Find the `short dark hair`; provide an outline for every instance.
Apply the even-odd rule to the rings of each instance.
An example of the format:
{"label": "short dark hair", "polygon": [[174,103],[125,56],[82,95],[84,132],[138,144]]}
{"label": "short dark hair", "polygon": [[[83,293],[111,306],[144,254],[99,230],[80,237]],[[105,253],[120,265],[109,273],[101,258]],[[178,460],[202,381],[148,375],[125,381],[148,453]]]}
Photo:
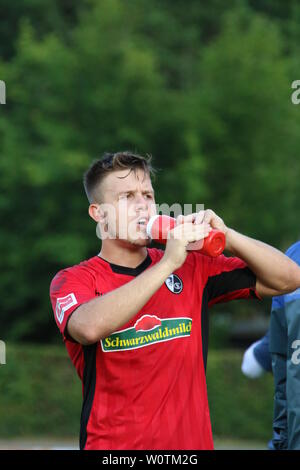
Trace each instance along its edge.
{"label": "short dark hair", "polygon": [[96,189],[98,188],[99,184],[106,175],[117,170],[127,169],[136,172],[137,169],[141,169],[150,176],[155,176],[156,171],[151,163],[152,159],[152,155],[148,154],[145,157],[128,151],[121,151],[123,152],[111,153],[104,153],[100,159],[94,161],[84,174],[83,179],[84,188],[88,199],[90,203],[96,202]]}

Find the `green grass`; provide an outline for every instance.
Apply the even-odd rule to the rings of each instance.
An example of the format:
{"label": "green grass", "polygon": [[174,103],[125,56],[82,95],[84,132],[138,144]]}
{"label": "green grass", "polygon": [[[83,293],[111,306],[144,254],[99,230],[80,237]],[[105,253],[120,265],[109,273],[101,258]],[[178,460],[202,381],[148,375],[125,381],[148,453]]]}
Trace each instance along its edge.
{"label": "green grass", "polygon": [[242,352],[236,351],[219,351],[209,351],[207,371],[207,383],[213,433],[221,437],[231,437],[238,439],[269,440],[272,435],[273,397],[273,378],[271,374],[266,374],[262,377],[255,380],[246,378],[241,371]]}
{"label": "green grass", "polygon": [[6,365],[0,368],[0,388],[1,394],[0,409],[0,437],[6,437],[36,435],[43,436],[53,435],[72,436],[79,433],[79,428],[81,405],[81,383],[73,366],[68,357],[64,346],[42,346],[14,345],[8,344],[6,351]]}
{"label": "green grass", "polygon": [[[78,436],[79,429],[82,395],[81,383],[63,345],[58,346],[24,345],[6,344],[6,365],[0,367],[0,438],[27,437],[31,436],[40,437],[69,437]],[[273,383],[271,374],[257,380],[250,380],[244,377],[240,370],[242,352],[232,351],[210,350],[208,360],[207,380],[213,432],[219,439],[230,438],[236,440],[240,439],[267,442],[271,436],[272,429]]]}

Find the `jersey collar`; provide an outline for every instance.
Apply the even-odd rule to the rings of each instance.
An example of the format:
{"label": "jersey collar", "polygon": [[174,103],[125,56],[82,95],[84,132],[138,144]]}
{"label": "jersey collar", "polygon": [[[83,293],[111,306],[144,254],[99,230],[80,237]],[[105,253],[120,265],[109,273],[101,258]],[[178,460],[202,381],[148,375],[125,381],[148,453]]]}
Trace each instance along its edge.
{"label": "jersey collar", "polygon": [[120,274],[132,276],[136,276],[140,274],[151,265],[152,261],[152,260],[149,254],[149,252],[147,249],[147,257],[138,266],[134,268],[122,266],[115,264],[109,262],[103,258],[101,256],[97,255],[101,260],[107,263],[111,267],[112,271],[118,274]]}

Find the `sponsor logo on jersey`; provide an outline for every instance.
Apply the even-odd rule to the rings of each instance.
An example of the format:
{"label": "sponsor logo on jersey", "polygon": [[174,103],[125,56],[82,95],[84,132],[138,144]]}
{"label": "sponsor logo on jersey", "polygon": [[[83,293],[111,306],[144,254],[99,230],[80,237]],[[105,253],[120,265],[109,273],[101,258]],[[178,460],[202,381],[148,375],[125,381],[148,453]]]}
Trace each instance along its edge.
{"label": "sponsor logo on jersey", "polygon": [[157,343],[168,341],[184,337],[189,337],[191,333],[192,323],[192,319],[185,317],[161,319],[154,315],[144,315],[136,322],[134,326],[114,333],[101,341],[102,351],[107,352],[122,351],[141,348]]}
{"label": "sponsor logo on jersey", "polygon": [[175,274],[171,274],[166,280],[165,283],[167,287],[172,293],[177,294],[181,293],[183,286],[182,280],[176,275]]}
{"label": "sponsor logo on jersey", "polygon": [[57,298],[56,307],[56,317],[59,323],[62,324],[64,317],[65,312],[73,306],[77,304],[78,303],[74,293],[71,293],[66,296],[61,298]]}

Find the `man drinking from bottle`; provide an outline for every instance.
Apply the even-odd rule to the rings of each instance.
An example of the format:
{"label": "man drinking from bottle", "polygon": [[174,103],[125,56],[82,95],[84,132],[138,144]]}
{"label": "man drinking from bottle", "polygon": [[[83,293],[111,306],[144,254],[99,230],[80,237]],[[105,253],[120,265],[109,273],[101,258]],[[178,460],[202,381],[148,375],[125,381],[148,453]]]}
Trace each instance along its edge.
{"label": "man drinking from bottle", "polygon": [[[149,248],[150,239],[147,233],[147,224],[154,213],[155,201],[151,178],[153,169],[148,158],[126,152],[105,154],[103,158],[93,163],[84,176],[84,184],[89,203],[89,214],[98,224],[102,238],[101,253],[74,266],[61,270],[52,280],[50,292],[55,318],[72,361],[83,383],[83,401],[80,432],[80,449],[213,449],[213,443],[207,396],[205,375],[208,333],[208,308],[216,303],[243,298],[252,299],[283,294],[300,287],[300,270],[296,263],[271,246],[243,235],[226,226],[222,219],[210,209],[178,219],[175,227],[170,231],[165,250]],[[233,256],[206,256],[197,251],[187,251],[188,244],[207,238],[213,228],[221,231],[226,236],[226,248]]]}

